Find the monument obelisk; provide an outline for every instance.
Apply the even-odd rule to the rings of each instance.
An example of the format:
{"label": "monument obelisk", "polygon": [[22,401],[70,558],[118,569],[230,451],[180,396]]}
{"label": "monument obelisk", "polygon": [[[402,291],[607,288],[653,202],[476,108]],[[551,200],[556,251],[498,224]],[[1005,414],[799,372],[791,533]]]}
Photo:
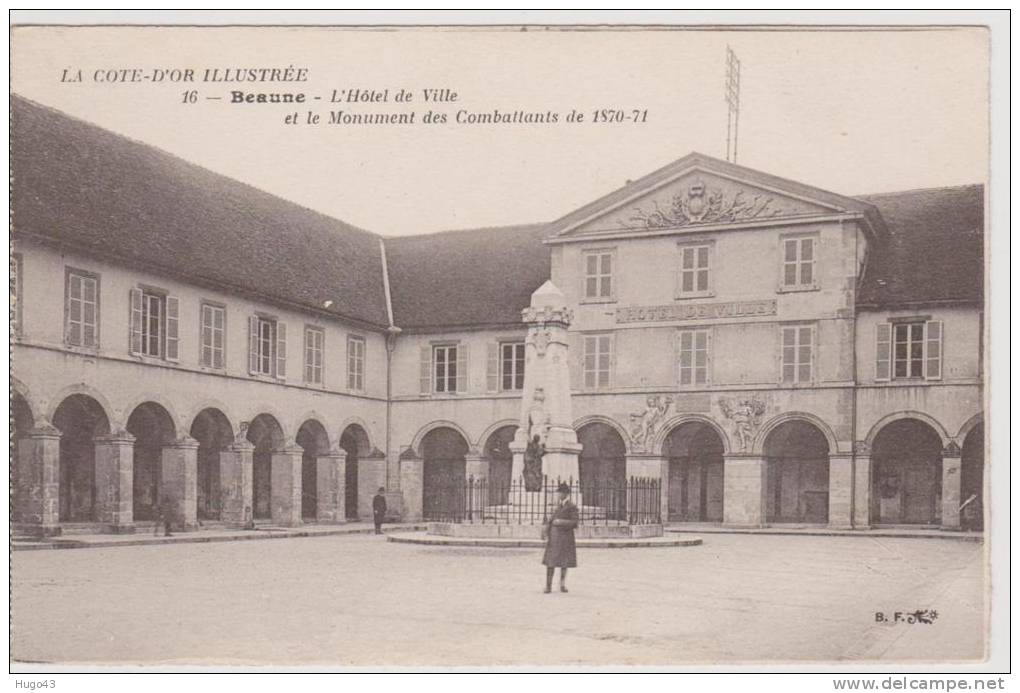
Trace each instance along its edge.
{"label": "monument obelisk", "polygon": [[565,296],[551,281],[547,281],[532,294],[530,306],[522,311],[523,321],[529,326],[525,349],[525,369],[520,424],[510,448],[513,454],[512,479],[519,480],[525,475],[525,454],[529,444],[537,435],[543,450],[541,472],[550,482],[579,480],[579,454],[582,448],[572,427],[573,420],[570,394],[568,328],[573,316],[571,310],[567,308]]}

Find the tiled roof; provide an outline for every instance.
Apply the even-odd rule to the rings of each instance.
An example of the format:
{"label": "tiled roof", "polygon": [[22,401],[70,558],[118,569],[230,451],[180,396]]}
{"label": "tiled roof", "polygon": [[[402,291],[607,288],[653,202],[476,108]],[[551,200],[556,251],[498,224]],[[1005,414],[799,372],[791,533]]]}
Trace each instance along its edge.
{"label": "tiled roof", "polygon": [[860,308],[889,308],[952,303],[982,303],[983,297],[984,188],[980,185],[926,189],[860,196],[859,199],[875,205],[885,220],[889,233],[888,243],[870,250],[857,299]]}
{"label": "tiled roof", "polygon": [[387,322],[379,237],[187,162],[155,148],[131,140],[16,96],[12,96],[13,232],[26,233],[103,257],[126,261],[181,277],[323,311],[326,301],[333,301],[327,312],[384,328]]}
{"label": "tiled roof", "polygon": [[521,310],[529,305],[531,293],[550,277],[550,251],[541,241],[548,235],[546,224],[527,225],[456,231],[386,239],[386,246],[395,324],[404,329],[450,328],[476,326],[521,325]]}

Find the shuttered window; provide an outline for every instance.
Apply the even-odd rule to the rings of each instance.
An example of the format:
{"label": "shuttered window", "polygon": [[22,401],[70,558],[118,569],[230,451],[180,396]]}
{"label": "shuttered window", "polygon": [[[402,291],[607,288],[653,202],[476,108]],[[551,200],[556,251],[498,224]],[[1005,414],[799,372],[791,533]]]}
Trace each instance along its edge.
{"label": "shuttered window", "polygon": [[132,354],[175,361],[179,361],[179,299],[154,290],[135,288],[130,291],[130,349]]}
{"label": "shuttered window", "polygon": [[434,367],[434,392],[440,393],[457,392],[458,363],[457,358],[458,347],[454,345],[434,347],[433,357]]}
{"label": "shuttered window", "polygon": [[500,386],[503,391],[513,391],[522,390],[524,386],[525,348],[525,342],[505,342],[500,344]]}
{"label": "shuttered window", "polygon": [[225,368],[225,309],[221,306],[205,303],[201,304],[200,328],[200,362],[202,366],[219,369]]}
{"label": "shuttered window", "polygon": [[306,326],[304,335],[305,367],[304,378],[306,383],[315,384],[323,384],[323,366],[324,332],[321,328]]}
{"label": "shuttered window", "polygon": [[93,348],[98,347],[99,282],[97,276],[77,271],[69,271],[67,275],[65,302],[65,342],[70,345]]}
{"label": "shuttered window", "polygon": [[711,245],[706,243],[700,245],[686,245],[680,247],[680,265],[678,287],[678,295],[682,297],[708,294],[710,290],[710,267]]}
{"label": "shuttered window", "polygon": [[707,329],[696,329],[694,330],[680,330],[678,337],[678,366],[679,386],[684,387],[693,387],[709,383],[711,331]]}
{"label": "shuttered window", "polygon": [[348,343],[347,358],[348,388],[352,390],[359,391],[364,390],[365,341],[362,337],[352,336],[348,336]]}
{"label": "shuttered window", "polygon": [[815,259],[816,253],[816,237],[794,237],[782,239],[782,252],[783,256],[781,284],[784,289],[797,289],[814,288],[816,284]]}
{"label": "shuttered window", "polygon": [[257,315],[252,315],[249,320],[249,372],[254,375],[261,375],[284,379],[286,375],[286,324],[273,318]]}
{"label": "shuttered window", "polygon": [[610,387],[611,382],[612,356],[612,335],[606,334],[584,336],[583,363],[583,370],[584,386],[589,389]]}
{"label": "shuttered window", "polygon": [[891,378],[896,379],[922,379],[937,380],[942,378],[943,334],[943,321],[923,320],[877,325],[877,335],[876,380],[888,380],[891,360]]}
{"label": "shuttered window", "polygon": [[782,326],[781,369],[781,382],[786,383],[807,383],[812,381],[813,377],[814,347],[814,326]]}
{"label": "shuttered window", "polygon": [[584,252],[584,298],[589,300],[612,299],[614,290],[614,252],[610,250],[594,250]]}

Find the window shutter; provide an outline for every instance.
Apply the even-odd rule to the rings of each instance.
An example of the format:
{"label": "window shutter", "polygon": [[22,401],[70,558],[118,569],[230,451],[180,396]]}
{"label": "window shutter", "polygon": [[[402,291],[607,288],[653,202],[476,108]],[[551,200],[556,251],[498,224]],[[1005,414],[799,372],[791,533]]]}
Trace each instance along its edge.
{"label": "window shutter", "polygon": [[498,342],[489,342],[487,346],[486,388],[488,392],[495,392],[499,391],[500,383],[499,381],[500,377],[499,371],[500,345]]}
{"label": "window shutter", "polygon": [[876,325],[876,348],[875,381],[889,381],[891,377],[891,325],[888,323],[880,323]]}
{"label": "window shutter", "polygon": [[925,327],[925,378],[931,380],[937,380],[942,378],[942,350],[943,338],[942,340],[943,327],[941,321],[927,321]]}
{"label": "window shutter", "polygon": [[281,379],[286,379],[286,359],[287,355],[286,348],[287,335],[286,324],[279,320],[276,324],[276,378]]}
{"label": "window shutter", "polygon": [[142,303],[143,295],[141,289],[135,288],[130,290],[130,323],[129,348],[131,354],[138,355],[142,353],[142,325],[143,321],[142,308]]}
{"label": "window shutter", "polygon": [[166,320],[165,351],[166,359],[170,361],[179,361],[179,301],[177,297],[171,296],[167,296],[165,300],[166,304]]}
{"label": "window shutter", "polygon": [[468,391],[469,378],[468,368],[469,370],[469,345],[465,343],[458,344],[456,355],[456,365],[457,369],[456,384],[456,391],[459,393],[464,393]]}
{"label": "window shutter", "polygon": [[429,346],[422,346],[420,352],[420,395],[429,395],[431,392],[432,362],[432,348]]}
{"label": "window shutter", "polygon": [[253,375],[258,374],[259,370],[259,347],[258,336],[259,318],[255,315],[249,316],[249,373]]}

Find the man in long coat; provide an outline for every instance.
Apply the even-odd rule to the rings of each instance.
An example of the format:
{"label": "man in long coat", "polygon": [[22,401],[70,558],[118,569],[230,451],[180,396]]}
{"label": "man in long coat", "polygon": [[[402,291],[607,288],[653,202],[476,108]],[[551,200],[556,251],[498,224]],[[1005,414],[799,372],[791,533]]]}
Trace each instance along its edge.
{"label": "man in long coat", "polygon": [[552,590],[552,582],[556,566],[560,568],[560,592],[568,592],[565,584],[567,569],[577,566],[575,537],[574,531],[578,524],[578,507],[569,499],[570,487],[565,483],[560,483],[557,489],[558,505],[544,528],[543,533],[547,541],[542,563],[546,566],[546,586],[544,592],[549,594]]}
{"label": "man in long coat", "polygon": [[377,493],[373,498],[373,516],[375,528],[375,534],[383,534],[381,529],[387,510],[387,503],[384,495],[385,487],[380,487]]}

